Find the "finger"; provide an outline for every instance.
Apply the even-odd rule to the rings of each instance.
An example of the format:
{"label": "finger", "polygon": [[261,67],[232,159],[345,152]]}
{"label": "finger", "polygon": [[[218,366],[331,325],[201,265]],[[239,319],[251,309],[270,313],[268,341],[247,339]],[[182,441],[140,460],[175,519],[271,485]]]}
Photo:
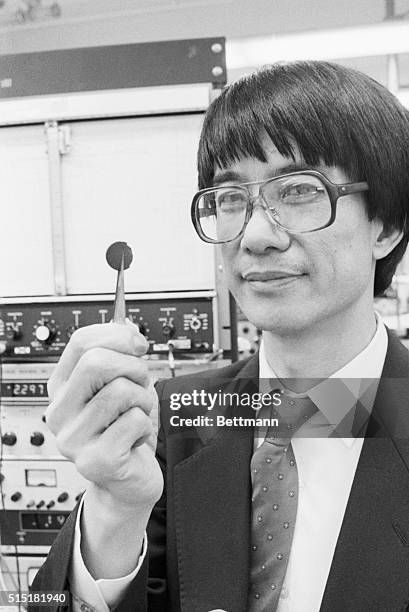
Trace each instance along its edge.
{"label": "finger", "polygon": [[156,393],[151,390],[136,384],[123,377],[114,380],[103,388],[86,406],[84,410],[80,413],[83,421],[83,426],[88,428],[95,434],[101,433],[111,425],[121,414],[134,407],[141,409],[148,416],[156,404]]}
{"label": "finger", "polygon": [[152,425],[150,419],[140,409],[132,408],[120,416],[101,436],[86,446],[76,460],[76,466],[79,472],[87,479],[94,482],[106,482],[111,479],[120,480],[126,479],[128,475],[130,456],[132,448],[136,445],[141,444],[152,436]]}
{"label": "finger", "polygon": [[98,347],[104,348],[130,355],[141,356],[145,354],[148,348],[148,344],[144,336],[139,332],[139,328],[130,322],[125,325],[112,323],[108,324],[97,324],[78,329],[74,333],[71,338],[60,359],[58,364],[51,377],[48,384],[48,389],[49,397],[52,399],[59,388],[70,376],[76,365],[84,353],[91,349]]}
{"label": "finger", "polygon": [[107,428],[123,413],[133,407],[137,407],[148,415],[158,402],[156,394],[151,388],[147,389],[125,378],[121,377],[114,380],[97,393],[79,414],[74,418],[65,411],[61,411],[61,415],[55,415],[49,419],[58,434],[58,443],[61,447],[73,449],[86,444],[93,438],[100,434]]}
{"label": "finger", "polygon": [[160,417],[159,416],[159,400],[154,384],[152,379],[148,387],[148,390],[151,394],[153,401],[151,410],[149,414],[152,422],[155,435],[156,437],[158,434]]}
{"label": "finger", "polygon": [[120,416],[115,422],[110,425],[101,436],[101,441],[110,448],[114,445],[119,455],[124,455],[134,447],[140,446],[150,438],[154,432],[152,422],[150,418],[138,408],[131,408]]}
{"label": "finger", "polygon": [[105,386],[117,378],[125,378],[145,388],[151,387],[150,375],[145,361],[136,357],[101,348],[93,348],[86,352],[80,359],[73,371],[69,380],[64,383],[46,411],[46,419],[52,431],[58,431],[60,425],[68,419],[75,418],[90,400]]}

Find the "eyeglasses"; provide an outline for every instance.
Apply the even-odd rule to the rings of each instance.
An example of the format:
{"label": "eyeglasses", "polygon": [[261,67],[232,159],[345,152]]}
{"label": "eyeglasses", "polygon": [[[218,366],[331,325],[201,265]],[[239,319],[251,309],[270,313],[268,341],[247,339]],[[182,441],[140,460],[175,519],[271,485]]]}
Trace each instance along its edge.
{"label": "eyeglasses", "polygon": [[[209,243],[225,243],[237,239],[242,235],[255,207],[261,206],[273,224],[293,234],[314,232],[330,226],[335,221],[337,201],[343,196],[366,191],[370,188],[366,182],[335,184],[319,171],[309,170],[294,172],[278,176],[264,181],[250,182],[238,185],[230,185],[204,189],[195,194],[192,203],[191,214],[194,227],[200,238]],[[257,196],[252,195],[249,188],[259,186]]]}

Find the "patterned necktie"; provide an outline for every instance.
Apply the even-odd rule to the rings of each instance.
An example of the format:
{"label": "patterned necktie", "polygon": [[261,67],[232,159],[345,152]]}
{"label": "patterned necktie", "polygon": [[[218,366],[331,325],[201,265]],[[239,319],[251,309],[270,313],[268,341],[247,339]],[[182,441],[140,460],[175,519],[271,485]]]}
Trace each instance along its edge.
{"label": "patterned necktie", "polygon": [[287,567],[294,531],[298,500],[298,476],[297,467],[291,443],[291,437],[299,427],[318,410],[309,398],[293,398],[283,395],[281,404],[275,416],[279,419],[279,427],[269,427],[263,444],[254,452],[251,462],[251,472],[253,492],[252,501],[251,578],[248,606],[248,612],[273,612],[277,608]]}

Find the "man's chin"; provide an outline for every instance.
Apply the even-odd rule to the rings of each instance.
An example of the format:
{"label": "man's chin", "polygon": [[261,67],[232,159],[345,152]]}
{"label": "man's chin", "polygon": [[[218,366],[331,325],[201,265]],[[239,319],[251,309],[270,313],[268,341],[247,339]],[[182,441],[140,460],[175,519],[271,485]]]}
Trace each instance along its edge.
{"label": "man's chin", "polygon": [[308,309],[301,307],[301,303],[297,300],[291,303],[287,301],[255,298],[247,295],[238,295],[236,298],[241,310],[247,319],[258,329],[265,331],[269,331],[282,335],[291,335],[302,332],[305,328],[311,326],[312,321],[307,319],[309,314]]}

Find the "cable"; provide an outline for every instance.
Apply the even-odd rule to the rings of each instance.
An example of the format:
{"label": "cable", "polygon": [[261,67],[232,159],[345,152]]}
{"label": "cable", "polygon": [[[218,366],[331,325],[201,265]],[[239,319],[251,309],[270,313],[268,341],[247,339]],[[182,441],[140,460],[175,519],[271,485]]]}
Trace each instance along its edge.
{"label": "cable", "polygon": [[175,369],[174,348],[174,344],[172,341],[168,341],[167,345],[168,347],[168,363],[172,378],[175,377]]}

